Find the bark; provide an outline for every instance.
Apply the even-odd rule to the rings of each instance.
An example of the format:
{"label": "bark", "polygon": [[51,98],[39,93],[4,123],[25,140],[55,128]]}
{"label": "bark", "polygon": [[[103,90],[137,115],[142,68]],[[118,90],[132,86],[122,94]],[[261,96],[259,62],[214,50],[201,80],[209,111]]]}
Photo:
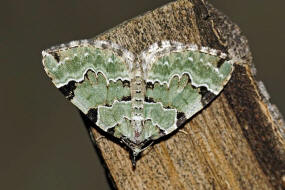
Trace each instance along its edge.
{"label": "bark", "polygon": [[113,183],[114,189],[174,189],[178,190],[187,189],[251,189],[280,189],[285,188],[285,129],[283,121],[276,107],[270,103],[267,93],[261,82],[257,82],[255,78],[255,71],[247,40],[242,34],[238,26],[234,24],[224,15],[202,0],[179,0],[130,20],[96,37],[97,39],[108,40],[117,43],[133,52],[138,53],[148,46],[158,41],[166,39],[186,43],[192,43],[221,50],[228,53],[235,62],[235,68],[232,78],[221,94],[209,105],[190,120],[181,128],[185,133],[179,131],[158,142],[144,152],[138,161],[135,169],[133,170],[128,151],[115,139],[107,135],[107,138],[96,139],[106,135],[84,117],[83,118],[96,148],[100,154]]}

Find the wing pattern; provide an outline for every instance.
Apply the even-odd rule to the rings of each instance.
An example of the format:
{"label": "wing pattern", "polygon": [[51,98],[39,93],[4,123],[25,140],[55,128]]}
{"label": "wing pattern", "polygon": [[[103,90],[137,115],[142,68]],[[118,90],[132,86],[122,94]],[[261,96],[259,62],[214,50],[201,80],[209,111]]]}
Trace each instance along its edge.
{"label": "wing pattern", "polygon": [[[216,50],[205,48],[198,49],[198,47],[194,45],[184,45],[180,43],[163,42],[159,44],[155,44],[146,51],[142,53],[142,58],[144,61],[144,72],[147,84],[146,95],[146,101],[161,102],[165,108],[177,109],[177,119],[176,128],[183,124],[188,119],[201,110],[206,105],[217,95],[220,93],[230,78],[233,69],[233,65],[231,61],[225,59],[226,55]],[[170,133],[175,129],[171,130],[166,131],[166,135]]]}
{"label": "wing pattern", "polygon": [[43,52],[43,62],[45,70],[57,88],[61,90],[66,97],[95,123],[100,128],[125,142],[133,151],[135,156],[142,151],[144,145],[151,141],[171,133],[199,111],[219,94],[230,79],[233,68],[232,60],[226,60],[226,55],[216,50],[205,48],[199,48],[194,45],[187,45],[176,42],[165,41],[154,44],[137,56],[116,44],[106,41],[85,40],[71,42],[70,44],[54,47]]}
{"label": "wing pattern", "polygon": [[[106,117],[99,117],[99,121],[97,118],[98,112],[103,113],[105,108],[112,109],[112,105],[119,101],[126,102],[130,101],[131,96],[130,85],[131,80],[130,75],[133,59],[133,55],[115,44],[103,41],[81,41],[77,42],[72,42],[68,45],[60,45],[62,46],[52,48],[43,52],[43,63],[46,71],[52,80],[56,87],[60,88],[66,97],[95,123],[100,124],[99,127],[106,131],[110,128],[114,127],[115,125],[104,126],[102,120]],[[129,109],[127,107],[122,105],[118,105],[119,110]],[[108,117],[108,119],[114,119],[118,113],[114,111],[112,117]],[[116,126],[122,121],[117,121]],[[125,112],[130,112],[130,110],[125,110]]]}

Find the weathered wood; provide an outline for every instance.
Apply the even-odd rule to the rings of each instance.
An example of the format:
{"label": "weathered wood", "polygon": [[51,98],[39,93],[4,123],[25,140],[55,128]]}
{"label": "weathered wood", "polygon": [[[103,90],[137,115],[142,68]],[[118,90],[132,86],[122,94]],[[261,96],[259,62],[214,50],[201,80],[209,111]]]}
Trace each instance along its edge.
{"label": "weathered wood", "polygon": [[276,108],[268,102],[266,93],[262,87],[261,83],[257,83],[254,77],[254,69],[251,56],[246,38],[241,34],[240,29],[225,16],[219,12],[210,5],[202,0],[179,0],[126,22],[95,38],[114,41],[115,42],[136,53],[141,51],[148,46],[157,41],[166,39],[189,43],[193,43],[218,49],[229,53],[232,59],[236,59],[235,70],[231,80],[224,90],[210,105],[195,116],[182,128],[186,133],[178,132],[159,142],[144,152],[138,161],[135,171],[132,167],[128,152],[113,139],[105,138],[95,141],[103,133],[93,126],[84,118],[93,140],[97,147],[105,163],[117,189],[178,189],[243,189],[284,189],[285,177],[285,143],[284,124]]}

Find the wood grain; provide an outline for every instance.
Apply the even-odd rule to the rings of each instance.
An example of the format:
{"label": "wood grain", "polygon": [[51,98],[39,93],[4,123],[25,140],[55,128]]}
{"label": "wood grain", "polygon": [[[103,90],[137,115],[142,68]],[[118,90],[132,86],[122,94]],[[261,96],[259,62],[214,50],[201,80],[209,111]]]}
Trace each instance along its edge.
{"label": "wood grain", "polygon": [[177,132],[160,141],[144,152],[138,161],[135,171],[132,167],[128,152],[114,139],[108,136],[97,141],[98,137],[105,134],[93,125],[83,116],[86,125],[96,148],[100,154],[113,183],[114,188],[123,190],[132,189],[174,189],[178,190],[187,189],[237,189],[242,190],[251,189],[280,189],[285,188],[285,142],[284,123],[277,109],[264,97],[264,91],[260,90],[254,77],[254,68],[251,55],[247,41],[238,27],[225,16],[203,0],[179,0],[130,20],[96,37],[96,39],[113,41],[135,53],[138,53],[153,43],[162,40],[173,40],[185,43],[192,43],[217,49],[229,53],[230,57],[236,61],[233,77],[220,95],[208,106],[194,117],[182,128],[184,132]]}

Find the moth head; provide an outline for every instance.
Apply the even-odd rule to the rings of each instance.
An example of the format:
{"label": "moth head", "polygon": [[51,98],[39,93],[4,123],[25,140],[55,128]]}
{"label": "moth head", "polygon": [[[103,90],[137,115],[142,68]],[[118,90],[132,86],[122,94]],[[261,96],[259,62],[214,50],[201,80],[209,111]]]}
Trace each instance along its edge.
{"label": "moth head", "polygon": [[130,149],[132,149],[131,160],[132,160],[132,164],[135,169],[136,165],[136,159],[140,154],[142,151],[144,151],[145,147],[143,150],[142,148],[141,146],[134,146]]}

